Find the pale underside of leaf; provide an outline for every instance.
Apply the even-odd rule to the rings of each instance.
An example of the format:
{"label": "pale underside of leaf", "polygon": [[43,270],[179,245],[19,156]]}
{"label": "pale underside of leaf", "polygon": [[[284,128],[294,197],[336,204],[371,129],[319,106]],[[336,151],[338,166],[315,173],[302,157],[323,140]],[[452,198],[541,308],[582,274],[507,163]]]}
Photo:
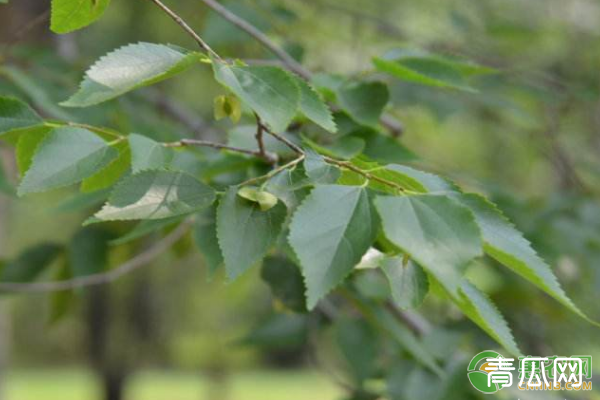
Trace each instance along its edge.
{"label": "pale underside of leaf", "polygon": [[124,46],[100,58],[87,72],[78,92],[60,105],[68,107],[85,107],[97,104],[112,99],[132,90],[159,82],[185,70],[200,60],[202,54],[195,52],[188,52],[165,45],[146,43],[138,43]]}
{"label": "pale underside of leaf", "polygon": [[130,176],[121,181],[115,188],[108,202],[95,216],[98,220],[122,220],[159,219],[188,214],[203,209],[213,203],[215,199],[215,191],[210,187],[198,181],[193,177],[182,172],[154,171],[149,170]]}

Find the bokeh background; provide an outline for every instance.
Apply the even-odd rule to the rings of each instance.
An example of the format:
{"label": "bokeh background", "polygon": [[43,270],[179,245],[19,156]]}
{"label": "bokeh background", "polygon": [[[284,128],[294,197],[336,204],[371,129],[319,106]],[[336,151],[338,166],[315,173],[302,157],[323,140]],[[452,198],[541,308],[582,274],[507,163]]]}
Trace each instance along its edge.
{"label": "bokeh background", "polygon": [[[349,75],[372,75],[371,58],[396,47],[423,48],[439,53],[464,57],[500,70],[476,80],[477,94],[418,86],[384,77],[393,93],[388,112],[400,120],[406,130],[399,139],[419,157],[416,166],[451,177],[466,188],[486,193],[500,205],[552,266],[571,298],[595,320],[600,320],[600,206],[598,202],[600,174],[600,3],[596,0],[344,0],[237,0],[224,3],[230,10],[247,19],[313,71]],[[117,399],[120,392],[127,400],[231,399],[236,400],[302,399],[323,400],[344,398],[344,385],[350,370],[338,345],[336,324],[316,332],[311,328],[324,317],[272,313],[277,307],[257,268],[230,285],[219,275],[208,281],[204,265],[189,237],[149,266],[106,287],[64,295],[3,295],[0,299],[0,400],[46,400]],[[199,68],[150,89],[137,91],[109,104],[82,111],[60,108],[56,104],[73,93],[85,69],[98,57],[119,46],[140,41],[172,43],[191,48],[195,45],[178,27],[147,0],[114,1],[100,22],[73,34],[58,36],[48,31],[48,1],[14,0],[0,7],[0,92],[22,97],[47,116],[87,121],[168,141],[197,132],[211,136],[213,98],[221,93],[209,68]],[[531,285],[485,260],[469,269],[468,276],[490,295],[505,315],[526,355],[591,354],[598,360],[593,371],[600,376],[600,330],[573,315]],[[28,247],[44,241],[70,242],[87,214],[63,203],[67,189],[18,201],[0,192],[0,258],[11,259]],[[442,359],[459,351],[468,358],[484,349],[498,347],[453,307],[430,296],[416,312],[429,324],[425,341]],[[221,55],[269,64],[277,61],[255,41],[207,9],[201,1],[182,0],[169,2]],[[394,399],[431,399],[426,376],[406,374],[398,377],[399,392],[392,390]],[[499,398],[600,398],[597,388],[592,394],[554,394],[500,393]],[[145,244],[143,239],[112,252],[110,264],[126,259]],[[2,165],[10,179],[17,179],[11,148],[1,145]],[[172,118],[175,112],[188,121],[184,125]]]}

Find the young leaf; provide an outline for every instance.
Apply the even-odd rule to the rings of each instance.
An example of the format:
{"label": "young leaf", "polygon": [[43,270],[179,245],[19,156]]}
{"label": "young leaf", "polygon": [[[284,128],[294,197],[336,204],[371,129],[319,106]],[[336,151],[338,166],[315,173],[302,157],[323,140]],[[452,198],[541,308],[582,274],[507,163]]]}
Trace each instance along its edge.
{"label": "young leaf", "polygon": [[274,297],[280,301],[287,309],[297,312],[305,312],[306,308],[305,291],[303,279],[300,271],[297,265],[285,257],[279,256],[272,256],[265,259],[261,270],[261,277],[263,281],[269,285]]}
{"label": "young leaf", "polygon": [[459,201],[471,209],[480,228],[484,242],[484,251],[495,259],[534,284],[584,319],[590,320],[567,296],[561,287],[549,266],[538,256],[529,243],[523,236],[508,220],[496,206],[483,197],[475,194],[465,194],[458,197]]}
{"label": "young leaf", "polygon": [[438,279],[451,294],[457,295],[462,281],[462,273],[469,262],[474,258],[482,255],[482,246],[479,229],[476,224],[473,215],[468,209],[457,204],[451,199],[445,196],[425,195],[399,197],[378,196],[374,202],[382,221],[385,237]]}
{"label": "young leaf", "polygon": [[319,300],[342,281],[351,271],[371,245],[376,235],[375,220],[366,191],[362,188],[354,186],[328,185],[317,186],[303,202],[294,214],[290,227],[289,241],[300,262],[307,287],[307,307],[312,310]]}
{"label": "young leaf", "polygon": [[241,117],[242,112],[241,105],[237,97],[233,95],[222,95],[215,98],[214,103],[214,116],[217,121],[227,117],[234,123],[238,123]]}
{"label": "young leaf", "polygon": [[118,220],[159,219],[192,213],[211,205],[215,199],[215,191],[210,187],[198,181],[193,177],[183,172],[153,171],[144,171],[125,178],[116,186],[107,203],[95,216],[97,219],[105,221]]}
{"label": "young leaf", "polygon": [[44,140],[40,143],[32,161],[32,165],[23,178],[18,190],[20,196],[29,193],[34,193],[65,186],[76,183],[92,175],[110,163],[119,153],[95,134],[85,129],[69,127],[62,127],[53,130],[45,136]]}
{"label": "young leaf", "polygon": [[29,128],[43,124],[42,118],[30,107],[25,103],[15,98],[3,96],[0,96],[0,136],[7,134],[14,131],[21,130],[25,128]]}
{"label": "young leaf", "polygon": [[467,281],[464,279],[461,285],[460,292],[457,296],[450,296],[465,315],[510,352],[515,355],[522,355],[515,341],[509,326],[502,315],[488,297]]}
{"label": "young leaf", "polygon": [[172,149],[167,148],[152,139],[145,136],[133,133],[129,135],[129,142],[131,150],[131,157],[132,171],[135,173],[149,169],[158,169],[167,167],[173,158],[173,153]]}
{"label": "young leaf", "polygon": [[183,49],[164,45],[145,43],[138,43],[124,46],[100,58],[87,72],[78,92],[60,105],[67,107],[85,107],[97,104],[112,99],[135,89],[153,84],[171,77],[185,70],[200,60],[202,56],[199,52],[189,52]]}
{"label": "young leaf", "polygon": [[209,277],[213,276],[216,271],[223,265],[223,256],[220,249],[217,237],[216,224],[216,206],[211,206],[206,210],[199,214],[196,220],[194,231],[194,237],[196,245],[201,253],[208,268],[208,273]]}
{"label": "young leaf", "polygon": [[267,211],[272,208],[276,205],[278,201],[277,197],[272,194],[268,192],[255,187],[245,186],[240,188],[238,192],[238,196],[259,204],[261,211]]}
{"label": "young leaf", "polygon": [[389,99],[389,94],[387,86],[380,82],[364,82],[358,83],[354,82],[342,86],[338,91],[338,99],[343,109],[357,122],[369,126],[377,126],[381,114]]}
{"label": "young leaf", "polygon": [[245,66],[229,65],[213,59],[215,79],[230,90],[248,107],[258,114],[262,120],[278,133],[285,130],[295,115],[300,101],[300,90],[288,73],[278,67],[260,66]]}
{"label": "young leaf", "polygon": [[82,28],[91,24],[101,17],[111,0],[51,0],[51,22],[50,27],[53,32],[60,34],[67,33]]}
{"label": "young leaf", "polygon": [[435,87],[451,88],[472,92],[476,90],[469,86],[467,78],[473,75],[493,72],[493,70],[473,63],[432,55],[424,51],[404,49],[398,49],[387,54],[381,58],[374,58],[373,62],[377,69],[390,74],[400,79],[407,81]]}
{"label": "young leaf", "polygon": [[294,80],[300,91],[299,111],[307,118],[328,131],[335,133],[337,128],[330,110],[319,95],[312,86],[301,78],[293,75]]}
{"label": "young leaf", "polygon": [[402,257],[389,257],[381,261],[381,267],[388,280],[394,302],[399,307],[403,309],[415,308],[421,305],[429,289],[429,284],[427,276],[420,266],[411,261],[405,262]]}
{"label": "young leaf", "polygon": [[226,272],[231,280],[235,279],[249,268],[262,260],[266,253],[276,240],[286,215],[286,210],[282,203],[267,211],[261,211],[258,205],[237,195],[238,187],[230,187],[221,200],[217,212],[217,237],[224,259]]}
{"label": "young leaf", "polygon": [[113,147],[118,151],[118,156],[105,167],[97,172],[93,175],[83,180],[81,186],[81,191],[87,193],[104,189],[109,187],[116,183],[129,169],[131,162],[131,151],[128,142],[120,142]]}
{"label": "young leaf", "polygon": [[17,259],[7,264],[0,272],[0,281],[5,282],[28,282],[32,281],[43,272],[45,268],[49,266],[62,251],[62,247],[56,244],[48,243],[43,243],[28,249],[19,255]]}

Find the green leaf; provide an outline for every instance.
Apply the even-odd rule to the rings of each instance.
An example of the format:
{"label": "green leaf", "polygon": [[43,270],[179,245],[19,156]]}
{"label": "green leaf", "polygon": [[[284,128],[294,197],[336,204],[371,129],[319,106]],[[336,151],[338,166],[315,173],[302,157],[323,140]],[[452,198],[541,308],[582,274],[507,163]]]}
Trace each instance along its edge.
{"label": "green leaf", "polygon": [[381,327],[398,343],[410,354],[413,356],[416,361],[427,367],[440,376],[444,375],[443,371],[437,364],[435,358],[431,353],[419,339],[393,316],[389,311],[382,307],[364,304],[367,308],[369,315],[373,315],[375,322]]}
{"label": "green leaf", "polygon": [[208,268],[208,274],[211,278],[217,270],[224,264],[223,258],[217,237],[216,211],[217,207],[215,206],[211,206],[206,210],[199,214],[196,220],[194,231],[194,237],[196,245],[201,253]]}
{"label": "green leaf", "polygon": [[389,257],[381,261],[381,267],[388,280],[394,302],[399,307],[403,309],[415,308],[421,305],[429,289],[429,284],[427,276],[420,266],[410,260],[405,263],[402,257]]}
{"label": "green leaf", "polygon": [[230,187],[223,196],[217,210],[217,236],[224,260],[226,272],[231,280],[235,279],[249,268],[261,261],[270,248],[274,244],[286,215],[285,205],[280,204],[267,211],[261,211],[258,204],[244,199],[237,195],[238,187]]}
{"label": "green leaf", "polygon": [[345,358],[353,378],[360,386],[364,380],[373,376],[377,371],[377,357],[379,353],[379,347],[380,339],[374,331],[371,326],[361,319],[342,318],[336,322],[335,332],[336,342]]}
{"label": "green leaf", "polygon": [[300,102],[300,91],[288,72],[276,67],[264,66],[245,66],[229,65],[217,60],[213,60],[215,79],[234,93],[248,107],[258,114],[260,118],[276,132],[283,132],[293,119]]}
{"label": "green leaf", "polygon": [[480,228],[484,242],[484,249],[489,255],[538,287],[553,297],[570,310],[589,321],[588,317],[568,298],[550,268],[532,248],[530,244],[523,236],[510,222],[495,205],[483,197],[475,194],[465,194],[458,197],[460,203],[469,207],[473,213],[476,221]]}
{"label": "green leaf", "polygon": [[424,192],[441,194],[444,193],[452,193],[457,191],[457,187],[450,182],[434,174],[412,168],[407,166],[394,164],[386,165],[387,169],[394,171],[412,179],[413,182],[418,182],[420,188],[415,190]]}
{"label": "green leaf", "polygon": [[17,166],[20,172],[20,176],[23,177],[31,165],[34,155],[37,150],[39,145],[44,139],[51,128],[47,127],[40,127],[38,128],[34,128],[22,133],[18,138],[16,149],[16,158]]}
{"label": "green leaf", "polygon": [[51,264],[62,251],[62,247],[56,244],[48,243],[43,243],[30,248],[19,255],[17,259],[7,264],[2,270],[0,274],[0,281],[5,282],[11,282],[20,283],[33,281],[39,275]]}
{"label": "green leaf", "polygon": [[340,176],[340,172],[338,168],[332,165],[327,163],[321,155],[310,149],[305,149],[305,159],[303,163],[306,174],[312,183],[317,184],[331,184],[336,182]]}
{"label": "green leaf", "polygon": [[185,70],[201,60],[202,55],[197,52],[189,52],[183,49],[171,46],[147,43],[136,43],[127,45],[107,54],[98,60],[93,66],[89,68],[78,92],[60,105],[67,107],[85,107],[97,104],[117,97],[135,89],[153,84],[171,77]]}
{"label": "green leaf", "polygon": [[40,143],[32,161],[32,165],[23,178],[18,190],[19,195],[38,192],[65,186],[76,183],[92,175],[109,164],[112,160],[118,156],[118,152],[95,134],[85,129],[69,127],[62,127],[53,130],[45,136],[44,140]]}
{"label": "green leaf", "polygon": [[180,172],[156,171],[144,171],[125,178],[116,186],[107,203],[94,217],[104,221],[119,220],[160,219],[183,215],[195,212],[211,205],[215,199],[215,190],[200,182],[190,175]]}
{"label": "green leaf", "polygon": [[365,143],[363,154],[372,160],[386,164],[395,163],[404,163],[415,160],[417,158],[415,154],[403,145],[396,139],[380,132],[369,129],[364,131],[354,133],[351,137],[357,137],[363,140]]}
{"label": "green leaf", "polygon": [[308,324],[306,316],[298,314],[291,314],[273,314],[266,320],[261,322],[259,326],[242,340],[240,343],[255,346],[259,346],[271,349],[278,349],[299,348],[306,343],[308,334]]}
{"label": "green leaf", "polygon": [[10,133],[14,131],[22,130],[25,128],[29,128],[43,124],[42,118],[30,107],[25,103],[15,98],[3,96],[0,96],[0,136]]}
{"label": "green leaf", "polygon": [[369,248],[376,236],[375,219],[366,191],[362,187],[334,185],[316,187],[298,208],[293,217],[290,227],[289,241],[300,262],[307,287],[307,304],[309,309],[313,309],[319,300],[342,281],[352,270]]}
{"label": "green leaf", "polygon": [[381,114],[389,99],[389,94],[387,86],[383,83],[379,82],[361,82],[363,83],[352,82],[340,87],[337,94],[341,107],[357,122],[369,126],[377,126]]}
{"label": "green leaf", "polygon": [[53,32],[60,34],[67,33],[87,26],[94,22],[101,17],[111,0],[51,0],[51,20],[50,27]]}
{"label": "green leaf", "polygon": [[502,315],[488,297],[465,279],[461,284],[460,293],[456,296],[449,295],[464,314],[479,326],[483,330],[514,355],[522,355],[516,343],[509,327]]}
{"label": "green leaf", "polygon": [[81,186],[81,191],[87,193],[108,188],[115,184],[129,169],[131,162],[131,153],[130,148],[127,142],[120,142],[113,147],[118,151],[118,156],[105,167],[97,172],[93,175],[83,180]]}
{"label": "green leaf", "polygon": [[337,128],[332,116],[331,112],[320,96],[311,85],[301,78],[294,75],[292,75],[300,91],[300,97],[299,110],[304,116],[326,130],[333,133],[337,131]]}
{"label": "green leaf", "polygon": [[430,54],[424,51],[404,49],[399,49],[389,53],[382,58],[374,58],[373,63],[379,71],[385,72],[398,78],[407,81],[430,86],[446,88],[452,88],[473,92],[476,90],[469,86],[467,78],[473,75],[494,72],[494,70],[472,63],[456,59],[447,58]]}
{"label": "green leaf", "polygon": [[377,196],[375,204],[381,218],[385,237],[439,280],[452,295],[457,295],[462,281],[462,273],[469,262],[474,258],[482,255],[482,246],[479,229],[476,224],[473,215],[468,209],[457,204],[451,199],[445,196],[425,195],[399,197]]}
{"label": "green leaf", "polygon": [[27,70],[16,66],[10,66],[5,64],[0,67],[0,75],[2,75],[19,89],[30,99],[36,110],[40,110],[45,116],[54,118],[65,121],[74,121],[75,117],[69,113],[65,112],[64,108],[58,106],[55,100],[50,96],[46,88],[38,76],[30,75]]}
{"label": "green leaf", "polygon": [[286,257],[278,256],[269,256],[264,261],[261,270],[261,277],[264,282],[268,284],[275,298],[280,301],[283,306],[288,309],[297,312],[305,312],[306,308],[305,291],[303,279],[299,267]]}
{"label": "green leaf", "polygon": [[[407,174],[402,166],[392,164],[386,166],[382,166],[363,157],[357,157],[351,161],[357,167],[373,176],[395,184],[405,189],[416,192],[427,192],[426,188],[419,180],[414,178],[411,174]],[[397,189],[393,188],[386,184],[372,179],[369,183],[369,187],[376,190],[397,194]]]}
{"label": "green leaf", "polygon": [[133,133],[129,135],[129,142],[131,150],[131,157],[132,171],[135,173],[149,169],[158,169],[167,167],[172,160],[174,155],[172,149],[167,148],[160,143],[153,140],[145,136]]}
{"label": "green leaf", "polygon": [[112,234],[103,229],[95,227],[84,227],[75,234],[71,240],[69,247],[69,259],[72,271],[74,277],[78,277],[101,273],[108,269],[108,241],[112,238]]}

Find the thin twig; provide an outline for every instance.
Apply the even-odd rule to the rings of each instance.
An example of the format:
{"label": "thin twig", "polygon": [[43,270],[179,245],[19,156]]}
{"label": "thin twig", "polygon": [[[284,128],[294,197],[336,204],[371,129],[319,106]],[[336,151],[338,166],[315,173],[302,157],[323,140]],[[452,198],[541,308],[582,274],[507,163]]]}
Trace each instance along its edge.
{"label": "thin twig", "polygon": [[187,233],[192,222],[189,220],[179,225],[176,229],[152,246],[116,268],[107,272],[84,276],[68,280],[52,282],[41,282],[27,283],[5,282],[0,283],[0,291],[9,292],[25,292],[29,293],[42,292],[51,292],[71,290],[85,287],[101,285],[110,283],[127,274],[151,262],[159,255],[167,250]]}
{"label": "thin twig", "polygon": [[230,11],[219,3],[213,0],[200,0],[223,18],[247,33],[259,42],[276,56],[292,71],[306,79],[310,79],[311,73],[306,69],[289,54],[274,43],[263,33],[259,29]]}
{"label": "thin twig", "polygon": [[240,148],[226,145],[205,140],[197,139],[182,139],[176,142],[164,143],[163,142],[163,146],[168,147],[181,147],[194,146],[209,147],[217,149],[229,150],[235,152],[251,155],[263,159],[269,163],[273,163],[277,162],[278,158],[276,154],[266,152],[262,153],[259,151]]}
{"label": "thin twig", "polygon": [[221,57],[200,37],[182,18],[163,3],[159,0],[150,0],[160,8],[168,15],[188,33],[198,44],[202,49],[221,61]]}
{"label": "thin twig", "polygon": [[261,123],[263,130],[278,140],[285,144],[298,154],[304,154],[304,151],[300,147],[289,140],[283,136],[278,134],[274,132],[265,125]]}
{"label": "thin twig", "polygon": [[379,177],[361,169],[350,162],[346,161],[337,160],[333,158],[327,156],[323,156],[323,159],[328,163],[350,170],[363,176],[369,180],[376,181],[378,182],[394,188],[401,192],[406,193],[412,193],[412,192],[397,184],[393,182],[383,178]]}
{"label": "thin twig", "polygon": [[[233,13],[223,6],[214,0],[200,0],[205,4],[220,15],[225,19],[244,31],[255,39],[281,60],[287,68],[307,80],[310,80],[312,73],[298,62],[288,53],[277,45],[257,28],[245,20]],[[388,115],[383,115],[380,120],[381,124],[389,131],[392,136],[397,137],[403,133],[404,129],[402,124],[392,116]]]}
{"label": "thin twig", "polygon": [[287,163],[268,172],[267,174],[256,177],[243,182],[239,185],[242,186],[252,184],[260,181],[267,180],[273,177],[279,173],[287,169],[294,167],[305,159],[305,155],[303,153],[301,156]]}

